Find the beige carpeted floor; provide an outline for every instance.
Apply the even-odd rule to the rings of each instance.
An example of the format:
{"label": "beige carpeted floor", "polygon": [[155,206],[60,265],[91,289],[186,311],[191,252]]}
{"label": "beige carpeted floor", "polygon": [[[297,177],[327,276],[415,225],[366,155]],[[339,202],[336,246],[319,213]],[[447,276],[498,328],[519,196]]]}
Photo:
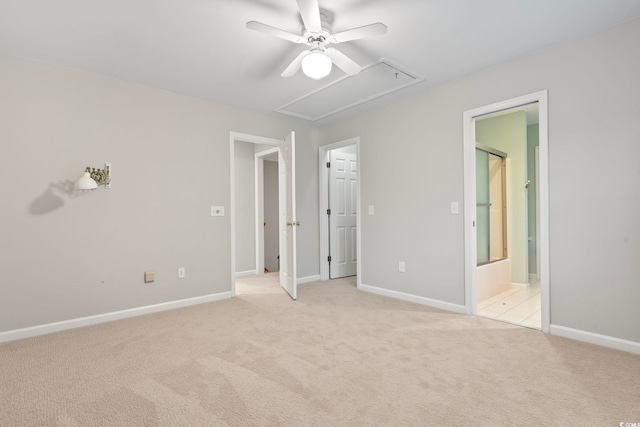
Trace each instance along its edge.
{"label": "beige carpeted floor", "polygon": [[352,279],[300,285],[298,301],[292,301],[275,283],[263,284],[247,278],[238,287],[237,298],[32,338],[0,345],[0,425],[121,426],[145,425],[198,426],[232,425],[337,426],[547,426],[618,426],[621,422],[640,423],[640,356],[546,335],[541,332],[478,317],[463,316],[358,291]]}

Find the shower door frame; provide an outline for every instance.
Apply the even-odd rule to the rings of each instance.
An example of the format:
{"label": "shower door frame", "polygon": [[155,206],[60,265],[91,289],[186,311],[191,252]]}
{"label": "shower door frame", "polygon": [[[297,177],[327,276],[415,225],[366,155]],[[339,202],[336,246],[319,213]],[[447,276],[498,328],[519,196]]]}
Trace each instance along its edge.
{"label": "shower door frame", "polygon": [[[488,242],[489,246],[488,251],[488,260],[480,264],[476,262],[477,267],[505,260],[509,258],[509,247],[508,242],[509,238],[508,229],[509,220],[508,197],[507,193],[508,183],[508,171],[507,164],[508,154],[493,148],[476,142],[476,148],[489,154],[498,157],[502,159],[501,169],[502,187],[501,185],[502,215],[502,251],[503,255],[500,259],[491,260],[491,203],[488,204],[489,209]],[[488,182],[489,193],[491,194],[491,183]],[[476,183],[477,181],[477,170],[476,172]],[[491,201],[491,196],[488,200]],[[477,207],[477,198],[476,205]]]}

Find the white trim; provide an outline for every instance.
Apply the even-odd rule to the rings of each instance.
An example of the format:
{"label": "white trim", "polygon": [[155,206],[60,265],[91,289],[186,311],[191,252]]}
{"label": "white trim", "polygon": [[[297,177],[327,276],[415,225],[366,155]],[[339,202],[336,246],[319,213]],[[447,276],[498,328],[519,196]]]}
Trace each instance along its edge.
{"label": "white trim", "polygon": [[235,275],[236,278],[240,277],[253,276],[257,274],[256,270],[247,270],[249,271],[236,272]]}
{"label": "white trim", "polygon": [[549,172],[548,145],[548,91],[545,90],[463,112],[464,160],[464,201],[465,269],[465,300],[466,314],[477,314],[477,292],[476,273],[477,263],[475,222],[476,218],[475,161],[475,118],[484,115],[517,107],[538,101],[539,115],[539,196],[540,237],[537,243],[540,249],[539,268],[541,295],[541,327],[543,332],[548,333],[550,325],[549,254],[549,184],[548,180]]}
{"label": "white trim", "polygon": [[541,293],[541,309],[542,331],[549,332],[550,328],[550,275],[549,271],[550,259],[549,198],[549,153],[548,116],[548,91],[538,92],[539,120],[539,153],[538,151],[539,167],[538,173],[539,181],[539,186],[537,186],[539,193],[538,205],[539,207],[539,239],[537,243],[540,256],[538,259],[539,264],[538,271],[540,279]]}
{"label": "white trim", "polygon": [[306,283],[318,281],[320,280],[320,275],[312,275],[314,276],[310,276],[299,278],[297,278],[297,284],[301,284]]}
{"label": "white trim", "polygon": [[230,220],[230,253],[231,257],[230,268],[230,272],[231,292],[232,296],[236,296],[235,281],[236,274],[235,237],[235,152],[235,142],[238,141],[267,145],[278,146],[281,140],[246,134],[230,131],[230,207],[229,212]]}
{"label": "white trim", "polygon": [[247,134],[236,132],[231,131],[230,135],[233,140],[257,144],[277,146],[282,140],[274,138],[265,137]]}
{"label": "white trim", "polygon": [[228,291],[220,293],[201,296],[151,305],[85,317],[29,327],[0,333],[0,343],[20,339],[66,330],[124,319],[184,307],[227,299],[232,297],[232,293]]}
{"label": "white trim", "polygon": [[515,287],[517,287],[521,289],[525,289],[530,288],[530,284],[528,283],[520,283],[512,282],[511,285]]}
{"label": "white trim", "polygon": [[379,295],[393,298],[415,303],[453,312],[461,314],[465,314],[466,310],[465,306],[432,299],[413,295],[401,292],[360,284],[359,289],[363,291]]}
{"label": "white trim", "polygon": [[640,342],[631,341],[605,335],[598,334],[586,331],[569,328],[552,324],[550,327],[550,334],[562,337],[597,345],[640,355]]}
{"label": "white trim", "polygon": [[326,220],[326,212],[328,208],[328,174],[326,166],[326,162],[328,161],[329,151],[347,146],[356,145],[357,175],[357,222],[356,226],[358,231],[357,238],[357,288],[361,287],[361,268],[362,262],[361,239],[362,234],[361,219],[362,214],[361,203],[361,170],[362,168],[360,158],[360,137],[355,137],[349,139],[320,146],[319,149],[319,190],[320,246],[320,276],[319,280],[329,280],[329,267],[327,261],[328,253],[329,255],[328,226]]}

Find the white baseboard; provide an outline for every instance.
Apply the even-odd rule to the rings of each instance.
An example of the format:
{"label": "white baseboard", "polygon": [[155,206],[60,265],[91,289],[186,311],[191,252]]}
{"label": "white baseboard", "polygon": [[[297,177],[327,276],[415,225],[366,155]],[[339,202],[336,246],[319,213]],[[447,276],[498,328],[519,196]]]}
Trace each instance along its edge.
{"label": "white baseboard", "polygon": [[511,284],[512,286],[520,288],[525,289],[530,287],[530,284],[517,283],[513,282]]}
{"label": "white baseboard", "polygon": [[358,288],[360,290],[376,294],[415,303],[461,314],[466,314],[466,310],[465,306],[432,299],[413,295],[396,291],[371,286],[363,284],[360,284]]}
{"label": "white baseboard", "polygon": [[85,317],[29,327],[5,332],[0,332],[0,343],[71,329],[103,323],[167,310],[226,299],[232,297],[231,292],[221,292],[223,293],[213,294],[174,301],[129,309]]}
{"label": "white baseboard", "polygon": [[310,276],[299,278],[297,278],[297,282],[298,284],[302,284],[312,282],[321,280],[320,279],[320,275],[313,275],[315,276]]}
{"label": "white baseboard", "polygon": [[640,342],[631,341],[609,336],[565,327],[551,324],[550,327],[550,334],[559,336],[606,347],[636,354],[640,354]]}
{"label": "white baseboard", "polygon": [[247,271],[237,272],[235,274],[235,277],[239,277],[252,276],[257,274],[256,270],[251,270]]}

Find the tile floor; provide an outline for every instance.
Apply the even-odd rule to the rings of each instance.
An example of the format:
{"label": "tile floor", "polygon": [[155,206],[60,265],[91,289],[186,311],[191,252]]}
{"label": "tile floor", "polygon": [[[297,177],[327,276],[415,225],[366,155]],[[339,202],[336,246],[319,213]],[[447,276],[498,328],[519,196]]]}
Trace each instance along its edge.
{"label": "tile floor", "polygon": [[507,322],[531,328],[541,329],[541,305],[540,286],[539,282],[526,287],[519,287],[515,286],[510,289],[483,301],[478,302],[478,315],[484,317]]}

